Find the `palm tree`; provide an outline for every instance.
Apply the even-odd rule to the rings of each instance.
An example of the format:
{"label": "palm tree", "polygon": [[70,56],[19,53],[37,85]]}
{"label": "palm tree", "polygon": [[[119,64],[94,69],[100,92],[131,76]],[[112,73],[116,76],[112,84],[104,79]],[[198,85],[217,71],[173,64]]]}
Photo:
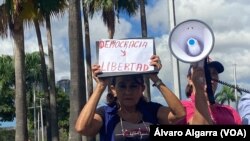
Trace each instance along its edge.
{"label": "palm tree", "polygon": [[89,25],[88,14],[88,10],[89,12],[88,8],[89,8],[87,4],[83,2],[82,5],[83,3],[83,15],[84,23],[85,43],[86,57],[87,77],[87,86],[88,90],[87,93],[89,94],[89,98],[92,93],[93,91],[93,81],[91,67],[91,54],[90,37]]}
{"label": "palm tree", "polygon": [[[32,4],[33,1],[13,0],[14,1],[8,0],[1,7],[1,11],[5,11],[3,13],[4,16],[1,15],[2,22],[0,30],[1,30],[1,37],[6,37],[8,28],[9,28],[11,34],[14,39],[15,47],[15,76],[16,96],[15,100],[16,108],[16,140],[28,140],[27,127],[27,117],[26,94],[25,82],[24,78],[25,74],[24,65],[24,57],[25,59],[24,50],[24,33],[23,22],[26,20],[30,20],[36,12]],[[44,88],[46,88],[46,84],[45,83]],[[45,75],[45,81],[47,75]]]}
{"label": "palm tree", "polygon": [[25,54],[25,69],[27,73],[26,74],[25,80],[26,84],[27,102],[29,107],[32,107],[32,110],[29,110],[27,114],[28,114],[28,124],[29,130],[32,126],[33,128],[33,132],[35,140],[37,137],[37,123],[36,116],[37,105],[36,105],[38,88],[42,85],[42,81],[41,64],[41,60],[40,53],[38,52],[32,52],[34,53],[29,53]]}
{"label": "palm tree", "polygon": [[51,132],[50,127],[51,129],[50,122],[51,116],[50,110],[50,106],[49,104],[50,98],[48,82],[47,71],[45,61],[45,57],[41,35],[41,33],[39,25],[39,20],[41,21],[40,11],[39,6],[36,5],[40,5],[39,1],[27,1],[25,5],[22,5],[23,14],[24,13],[31,13],[27,15],[26,19],[28,22],[33,21],[34,24],[37,37],[39,50],[41,61],[41,66],[42,82],[43,90],[45,94],[46,110],[47,132],[47,136],[48,140],[51,140]]}
{"label": "palm tree", "polygon": [[[49,68],[49,82],[50,90],[49,88],[50,96],[50,103],[51,115],[54,115],[52,116],[51,117],[51,132],[52,140],[54,141],[58,141],[59,139],[58,124],[58,120],[56,106],[56,95],[55,78],[55,74],[54,61],[54,57],[52,39],[52,35],[50,19],[50,15],[55,11],[62,12],[61,9],[65,9],[64,8],[65,5],[66,7],[65,0],[63,0],[63,1],[60,6],[59,3],[57,5],[53,5],[55,6],[54,9],[50,10],[53,12],[45,12],[46,14],[45,13],[46,28],[47,32],[48,50]],[[55,13],[58,14],[62,14],[60,13]],[[50,5],[49,2],[48,5]],[[56,9],[57,8],[59,9]]]}
{"label": "palm tree", "polygon": [[141,21],[141,25],[142,37],[145,38],[147,37],[147,28],[146,15],[145,8],[146,0],[139,0],[140,8],[140,13]]}
{"label": "palm tree", "polygon": [[[43,90],[45,94],[45,99],[46,107],[45,105],[46,112],[47,134],[47,139],[50,140],[51,140],[51,128],[52,126],[50,124],[51,118],[50,105],[49,103],[50,99],[49,86],[48,81],[47,70],[45,62],[45,56],[43,46],[41,35],[41,33],[38,20],[39,19],[35,18],[33,20],[36,32],[38,43],[39,50],[41,61],[41,70],[43,86]],[[56,116],[55,114],[54,116]]]}
{"label": "palm tree", "polygon": [[[40,55],[42,59],[42,70],[44,77],[44,89],[46,97],[46,102],[47,122],[47,139],[50,140],[57,141],[59,140],[58,123],[56,107],[56,95],[55,78],[54,63],[54,59],[52,41],[52,34],[51,29],[50,16],[55,15],[55,16],[63,14],[67,6],[66,1],[67,0],[39,0],[38,2],[34,3],[33,3],[35,8],[34,8],[36,15],[33,20],[34,20],[34,24],[36,29],[37,36],[39,47]],[[38,21],[39,19],[43,21],[45,20],[47,33],[48,48],[49,68],[49,75],[50,80],[49,81],[47,77],[47,74],[44,55],[42,42],[40,29]],[[47,88],[49,87],[50,89]],[[52,115],[54,116],[49,116]]]}
{"label": "palm tree", "polygon": [[[87,5],[83,2],[82,1],[83,12],[84,28],[85,38],[85,42],[86,60],[87,79],[87,90],[84,91],[88,94],[88,98],[90,97],[93,92],[93,80],[91,66],[92,66],[91,59],[91,53],[90,36],[89,26],[88,11],[88,5]],[[87,141],[94,141],[97,139],[94,137],[87,137]],[[85,100],[84,104],[86,102]]]}
{"label": "palm tree", "polygon": [[25,54],[25,70],[27,70],[27,73],[25,78],[27,86],[26,84],[26,87],[31,89],[29,89],[29,90],[33,89],[30,87],[32,86],[34,82],[35,83],[38,85],[42,84],[41,83],[42,78],[41,71],[41,60],[40,53],[38,52],[32,52],[34,53],[29,53]]}
{"label": "palm tree", "polygon": [[84,74],[85,76],[85,71],[83,63],[83,57],[84,59],[83,52],[82,26],[80,2],[79,0],[73,0],[69,1],[69,32],[69,40],[70,62],[71,73],[70,94],[70,103],[69,134],[69,141],[81,141],[82,136],[78,133],[75,130],[75,122],[78,116],[83,105],[85,104],[86,100],[86,94],[87,93],[82,90],[86,90],[85,79]]}
{"label": "palm tree", "polygon": [[14,53],[15,75],[15,103],[16,111],[15,109],[16,117],[16,125],[15,140],[22,141],[27,141],[28,139],[27,122],[27,112],[26,99],[25,76],[24,62],[25,54],[24,56],[25,51],[24,44],[24,29],[23,24],[25,17],[27,13],[24,13],[23,7],[24,7],[26,3],[24,1],[20,0],[7,0],[6,2],[1,5],[1,9],[0,20],[1,18],[0,31],[1,37],[7,37],[8,30],[9,32],[10,30],[10,34],[12,38],[13,36],[15,49]]}
{"label": "palm tree", "polygon": [[220,92],[218,92],[215,96],[215,100],[221,104],[224,104],[226,101],[228,105],[230,105],[230,101],[234,102],[236,101],[234,93],[234,91],[231,87],[225,86],[223,86]]}
{"label": "palm tree", "polygon": [[[147,28],[146,15],[145,8],[146,0],[139,0],[140,9],[141,25],[142,38],[147,38]],[[146,91],[145,89],[144,95],[146,96],[148,100],[151,100],[150,89],[150,82],[149,78],[145,76],[144,78],[146,86]]]}

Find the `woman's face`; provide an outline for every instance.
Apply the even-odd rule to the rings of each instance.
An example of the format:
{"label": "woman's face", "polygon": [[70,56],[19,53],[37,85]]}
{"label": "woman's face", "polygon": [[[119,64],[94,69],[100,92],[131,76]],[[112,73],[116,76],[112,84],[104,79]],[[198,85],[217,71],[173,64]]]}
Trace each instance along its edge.
{"label": "woman's face", "polygon": [[121,106],[131,107],[136,106],[136,105],[142,96],[145,88],[144,84],[142,84],[138,78],[136,78],[129,76],[120,76],[115,78],[115,85],[116,86],[112,87],[112,92],[116,95],[119,102],[120,102]]}

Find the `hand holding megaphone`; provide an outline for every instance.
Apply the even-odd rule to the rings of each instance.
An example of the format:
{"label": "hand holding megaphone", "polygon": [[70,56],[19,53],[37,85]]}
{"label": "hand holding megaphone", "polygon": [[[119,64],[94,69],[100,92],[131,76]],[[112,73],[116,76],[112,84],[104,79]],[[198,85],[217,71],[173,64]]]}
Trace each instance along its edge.
{"label": "hand holding megaphone", "polygon": [[204,68],[202,67],[197,66],[193,66],[191,72],[191,78],[196,89],[198,88],[204,90],[205,90],[206,81]]}

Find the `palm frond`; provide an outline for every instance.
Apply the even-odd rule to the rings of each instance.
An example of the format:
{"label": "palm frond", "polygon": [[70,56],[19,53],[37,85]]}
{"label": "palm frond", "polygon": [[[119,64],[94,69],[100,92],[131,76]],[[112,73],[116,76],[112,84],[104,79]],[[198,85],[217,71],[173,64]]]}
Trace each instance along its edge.
{"label": "palm frond", "polygon": [[223,86],[220,92],[218,92],[215,96],[215,100],[220,103],[223,104],[224,104],[227,100],[229,105],[231,100],[233,102],[234,102],[236,101],[234,93],[234,91],[231,87],[225,86]]}
{"label": "palm frond", "polygon": [[6,38],[8,35],[8,17],[7,10],[5,2],[4,4],[0,5],[0,37],[2,38]]}

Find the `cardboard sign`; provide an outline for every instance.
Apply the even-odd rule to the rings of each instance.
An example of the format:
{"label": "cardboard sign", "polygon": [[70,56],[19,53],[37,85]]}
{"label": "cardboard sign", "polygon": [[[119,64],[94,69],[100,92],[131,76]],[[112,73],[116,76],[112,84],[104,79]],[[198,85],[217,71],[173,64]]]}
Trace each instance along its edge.
{"label": "cardboard sign", "polygon": [[101,77],[113,76],[122,75],[126,75],[142,73],[148,73],[157,72],[157,71],[154,66],[150,66],[150,57],[155,53],[154,40],[150,38],[145,38],[141,39],[137,38],[139,39],[103,39],[97,42],[98,59],[98,63],[101,67],[103,73],[98,76]]}

